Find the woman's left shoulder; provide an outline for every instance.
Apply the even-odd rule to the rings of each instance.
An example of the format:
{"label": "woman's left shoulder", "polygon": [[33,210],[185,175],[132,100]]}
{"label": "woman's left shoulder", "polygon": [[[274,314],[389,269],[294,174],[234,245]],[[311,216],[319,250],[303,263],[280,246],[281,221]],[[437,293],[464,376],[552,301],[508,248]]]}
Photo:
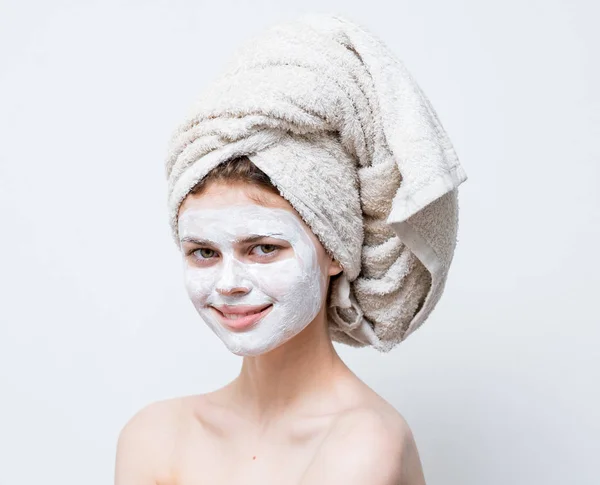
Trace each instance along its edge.
{"label": "woman's left shoulder", "polygon": [[[425,485],[423,473],[412,431],[403,416],[390,405],[385,403],[358,407],[346,410],[336,417],[313,465],[312,469],[307,476],[328,477],[329,483],[352,484],[356,483],[387,484],[406,484]],[[313,483],[307,479],[306,484]]]}
{"label": "woman's left shoulder", "polygon": [[343,436],[360,436],[361,441],[368,440],[373,444],[400,451],[405,446],[406,442],[412,440],[412,430],[403,415],[390,405],[386,403],[362,406],[344,411],[337,417],[332,425],[332,435]]}

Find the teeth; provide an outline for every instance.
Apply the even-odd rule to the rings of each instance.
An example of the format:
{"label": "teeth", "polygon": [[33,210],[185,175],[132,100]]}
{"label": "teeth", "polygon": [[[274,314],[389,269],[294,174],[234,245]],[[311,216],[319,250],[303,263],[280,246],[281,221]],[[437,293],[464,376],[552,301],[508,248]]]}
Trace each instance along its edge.
{"label": "teeth", "polygon": [[249,313],[239,314],[232,314],[224,313],[224,316],[229,319],[236,320],[240,318],[242,318],[246,316],[255,314],[260,312],[247,312]]}

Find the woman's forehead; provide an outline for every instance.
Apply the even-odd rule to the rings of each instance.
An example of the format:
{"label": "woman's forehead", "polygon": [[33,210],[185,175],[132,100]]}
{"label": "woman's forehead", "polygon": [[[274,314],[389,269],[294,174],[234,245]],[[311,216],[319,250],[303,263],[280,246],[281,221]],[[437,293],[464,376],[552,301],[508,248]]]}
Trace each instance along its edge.
{"label": "woman's forehead", "polygon": [[181,237],[199,232],[206,233],[226,233],[240,235],[254,234],[277,237],[282,234],[292,235],[299,232],[307,232],[300,218],[286,209],[266,207],[256,204],[233,204],[216,208],[200,208],[190,207],[184,210],[180,215],[178,223]]}
{"label": "woman's forehead", "polygon": [[[305,233],[316,247],[320,247],[321,243],[293,206],[287,200],[280,196],[259,187],[247,184],[235,184],[231,185],[219,182],[211,182],[200,194],[189,194],[179,208],[178,227],[180,240],[184,238],[186,233],[190,236],[197,235],[201,227],[203,232],[210,231],[223,233],[227,230],[232,231],[235,236],[257,234],[260,230],[265,234],[269,232]],[[261,201],[257,203],[257,196]],[[220,222],[227,221],[226,225]],[[237,228],[234,232],[232,227]],[[209,220],[211,226],[209,230]]]}

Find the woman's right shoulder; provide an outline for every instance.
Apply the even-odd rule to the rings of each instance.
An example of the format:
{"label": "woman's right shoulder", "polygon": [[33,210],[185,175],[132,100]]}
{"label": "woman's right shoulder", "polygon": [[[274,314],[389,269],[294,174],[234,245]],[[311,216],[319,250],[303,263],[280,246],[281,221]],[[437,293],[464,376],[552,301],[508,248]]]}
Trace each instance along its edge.
{"label": "woman's right shoulder", "polygon": [[170,461],[172,452],[183,437],[182,434],[190,427],[186,425],[193,416],[197,409],[201,409],[205,399],[204,395],[196,395],[170,398],[159,400],[146,404],[132,415],[120,430],[117,443],[116,472],[117,479],[115,483],[137,483],[145,480],[162,481],[168,484],[172,466]]}
{"label": "woman's right shoulder", "polygon": [[206,406],[207,395],[203,394],[182,396],[163,399],[151,402],[139,409],[130,417],[121,430],[121,434],[125,433],[136,434],[162,434],[162,436],[170,430],[176,430],[179,426],[182,420],[187,420],[200,410]]}

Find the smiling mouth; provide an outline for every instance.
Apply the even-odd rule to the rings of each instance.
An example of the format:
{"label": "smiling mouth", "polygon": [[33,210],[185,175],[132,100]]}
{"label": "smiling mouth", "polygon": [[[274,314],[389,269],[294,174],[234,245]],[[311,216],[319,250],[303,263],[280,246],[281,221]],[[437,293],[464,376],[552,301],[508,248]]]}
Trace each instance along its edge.
{"label": "smiling mouth", "polygon": [[234,330],[243,330],[252,326],[269,313],[273,306],[272,303],[252,311],[241,313],[225,313],[216,308],[211,306],[211,310],[215,313],[222,325]]}

